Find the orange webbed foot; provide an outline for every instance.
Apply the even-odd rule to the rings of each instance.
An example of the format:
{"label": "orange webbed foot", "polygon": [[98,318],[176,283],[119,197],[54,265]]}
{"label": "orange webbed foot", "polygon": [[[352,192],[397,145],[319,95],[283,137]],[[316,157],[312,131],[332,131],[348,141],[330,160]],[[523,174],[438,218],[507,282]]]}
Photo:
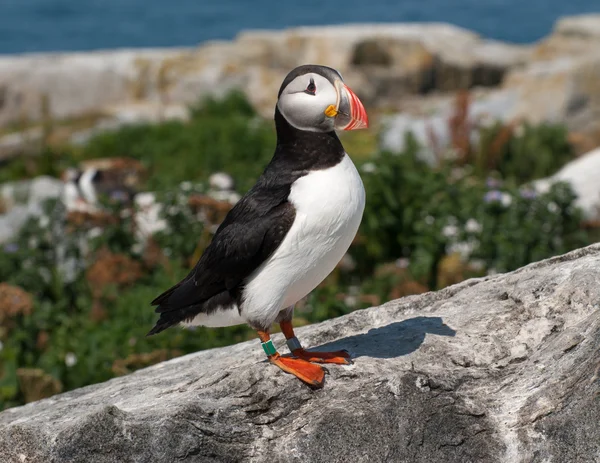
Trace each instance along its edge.
{"label": "orange webbed foot", "polygon": [[309,362],[329,364],[337,364],[348,365],[352,364],[351,355],[345,350],[330,352],[308,351],[302,348],[293,351],[292,354],[299,359],[301,359]]}
{"label": "orange webbed foot", "polygon": [[312,387],[319,388],[323,386],[324,380],[325,370],[321,367],[299,358],[283,357],[277,354],[269,358],[269,361],[284,371],[294,375],[302,381]]}

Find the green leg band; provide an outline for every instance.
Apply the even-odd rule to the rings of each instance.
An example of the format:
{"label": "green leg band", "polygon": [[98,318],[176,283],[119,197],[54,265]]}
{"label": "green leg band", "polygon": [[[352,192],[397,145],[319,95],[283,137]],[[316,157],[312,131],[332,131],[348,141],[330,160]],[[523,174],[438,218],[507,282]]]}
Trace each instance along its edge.
{"label": "green leg band", "polygon": [[266,355],[269,356],[276,355],[277,351],[273,344],[271,340],[269,340],[266,342],[261,343]]}

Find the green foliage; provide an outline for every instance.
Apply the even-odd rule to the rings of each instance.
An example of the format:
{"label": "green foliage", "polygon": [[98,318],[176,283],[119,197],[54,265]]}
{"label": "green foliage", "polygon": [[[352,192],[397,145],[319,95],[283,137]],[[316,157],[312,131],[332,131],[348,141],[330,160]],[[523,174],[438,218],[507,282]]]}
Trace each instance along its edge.
{"label": "green foliage", "polygon": [[567,252],[573,249],[584,246],[590,242],[588,235],[581,228],[582,212],[573,205],[576,197],[569,185],[565,183],[555,183],[547,193],[539,195],[527,188],[514,188],[506,187],[501,190],[488,190],[483,197],[484,201],[469,210],[481,225],[480,229],[475,231],[461,230],[463,240],[474,244],[470,257],[483,260],[487,268],[502,272],[513,270],[529,263]]}
{"label": "green foliage", "polygon": [[179,258],[185,259],[193,255],[196,250],[205,227],[201,216],[194,214],[188,204],[190,195],[205,192],[201,183],[195,185],[185,181],[179,188],[166,192],[160,196],[160,202],[164,205],[163,216],[167,225],[166,229],[153,234],[153,238],[167,256],[176,256]]}
{"label": "green foliage", "polygon": [[479,134],[479,142],[475,150],[475,164],[476,172],[483,176],[487,176],[491,170],[497,171],[502,178],[521,184],[536,179],[552,175],[564,164],[573,158],[574,152],[568,141],[566,126],[546,123],[538,125],[533,125],[526,123],[514,129],[499,122],[491,126],[480,129]]}

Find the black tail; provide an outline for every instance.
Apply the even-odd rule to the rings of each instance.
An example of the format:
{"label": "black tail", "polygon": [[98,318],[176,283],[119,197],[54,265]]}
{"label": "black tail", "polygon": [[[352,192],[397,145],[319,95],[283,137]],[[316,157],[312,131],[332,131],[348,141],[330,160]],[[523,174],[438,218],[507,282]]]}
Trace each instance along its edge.
{"label": "black tail", "polygon": [[150,336],[161,332],[172,326],[179,324],[183,320],[190,317],[185,309],[178,308],[171,305],[169,300],[178,289],[187,289],[190,285],[184,285],[189,279],[185,279],[165,291],[154,299],[151,303],[151,305],[156,306],[155,313],[161,314],[154,327],[150,330],[146,336]]}
{"label": "black tail", "polygon": [[159,319],[154,327],[150,331],[147,336],[157,334],[170,327],[192,319],[200,313],[205,313],[209,314],[223,307],[229,307],[235,304],[236,300],[232,296],[228,290],[221,284],[209,287],[209,297],[205,296],[206,292],[206,288],[198,288],[192,278],[187,278],[176,285],[170,288],[152,301],[152,305],[157,305],[155,312],[161,315]]}
{"label": "black tail", "polygon": [[176,322],[168,321],[164,320],[162,316],[160,318],[155,325],[146,335],[146,337],[156,334],[157,334],[178,323]]}
{"label": "black tail", "polygon": [[177,309],[171,308],[166,308],[162,306],[158,306],[155,311],[160,314],[160,316],[154,327],[150,330],[146,336],[150,336],[161,332],[172,326],[178,325],[182,322],[192,320],[201,310],[201,306],[189,306]]}

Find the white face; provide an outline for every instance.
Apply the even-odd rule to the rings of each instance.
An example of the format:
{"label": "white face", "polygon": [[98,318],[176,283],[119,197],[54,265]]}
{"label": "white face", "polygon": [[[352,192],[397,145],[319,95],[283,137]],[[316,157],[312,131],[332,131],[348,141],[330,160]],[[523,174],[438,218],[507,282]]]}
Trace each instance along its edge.
{"label": "white face", "polygon": [[277,103],[280,112],[293,127],[301,130],[317,132],[328,132],[334,130],[335,118],[327,116],[325,112],[330,105],[338,107],[338,93],[334,85],[322,75],[314,73],[308,73],[297,77],[288,84],[282,92]]}

